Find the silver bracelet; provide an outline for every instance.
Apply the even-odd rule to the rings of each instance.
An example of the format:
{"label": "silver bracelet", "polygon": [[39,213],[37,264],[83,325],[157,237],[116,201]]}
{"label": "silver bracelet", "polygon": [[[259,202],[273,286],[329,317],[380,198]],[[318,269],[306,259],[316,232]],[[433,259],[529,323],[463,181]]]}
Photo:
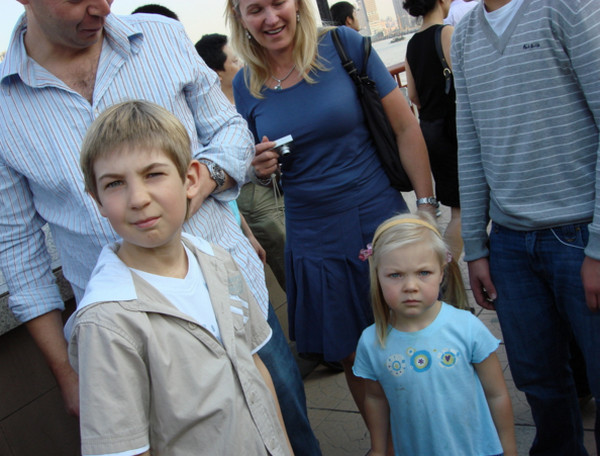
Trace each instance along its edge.
{"label": "silver bracelet", "polygon": [[271,183],[273,179],[274,174],[271,175],[266,178],[261,178],[256,175],[256,172],[253,172],[253,175],[255,179],[256,183],[257,183],[264,186],[269,186]]}

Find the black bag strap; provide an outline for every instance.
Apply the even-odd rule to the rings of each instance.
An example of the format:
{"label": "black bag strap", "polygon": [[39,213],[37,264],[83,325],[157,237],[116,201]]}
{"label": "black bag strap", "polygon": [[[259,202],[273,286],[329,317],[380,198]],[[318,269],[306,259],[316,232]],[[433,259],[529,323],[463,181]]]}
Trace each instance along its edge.
{"label": "black bag strap", "polygon": [[437,53],[441,64],[443,68],[443,75],[445,79],[445,92],[447,96],[450,92],[452,81],[452,71],[449,66],[444,56],[441,40],[441,34],[443,29],[445,25],[440,26],[442,27],[438,27],[435,33],[435,44]]}
{"label": "black bag strap", "polygon": [[367,76],[366,75],[368,59],[370,55],[372,47],[370,37],[363,37],[364,54],[362,71],[360,75],[353,60],[348,57],[339,37],[337,28],[334,28],[331,33],[334,44],[342,62],[342,65],[352,79],[359,90],[360,90],[362,83],[360,76]]}
{"label": "black bag strap", "polygon": [[356,67],[353,60],[348,57],[339,37],[338,32],[336,27],[331,31],[333,42],[340,57],[343,67],[347,72],[357,87],[357,88],[361,88],[361,83],[357,68]]}
{"label": "black bag strap", "polygon": [[362,75],[366,75],[367,70],[367,66],[368,60],[370,56],[371,50],[371,37],[366,35],[363,39],[364,53],[363,64]]}

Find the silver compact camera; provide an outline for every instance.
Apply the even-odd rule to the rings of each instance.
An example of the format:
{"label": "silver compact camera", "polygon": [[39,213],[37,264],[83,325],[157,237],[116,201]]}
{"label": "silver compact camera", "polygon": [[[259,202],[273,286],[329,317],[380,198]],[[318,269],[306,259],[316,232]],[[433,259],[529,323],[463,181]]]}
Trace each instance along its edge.
{"label": "silver compact camera", "polygon": [[280,158],[284,157],[291,153],[293,144],[293,139],[291,135],[287,135],[287,136],[280,138],[275,141],[276,145],[271,149],[275,151],[279,154]]}

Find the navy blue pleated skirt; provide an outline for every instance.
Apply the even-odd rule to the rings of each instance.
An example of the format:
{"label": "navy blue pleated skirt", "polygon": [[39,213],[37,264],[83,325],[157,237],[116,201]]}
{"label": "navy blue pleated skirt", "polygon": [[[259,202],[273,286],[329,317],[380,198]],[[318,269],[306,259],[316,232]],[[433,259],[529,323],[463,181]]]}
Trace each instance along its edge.
{"label": "navy blue pleated skirt", "polygon": [[311,218],[286,220],[286,281],[290,338],[296,341],[297,350],[301,355],[318,357],[327,361],[339,361],[354,352],[363,329],[374,322],[369,295],[369,264],[358,259],[359,251],[371,242],[375,230],[380,223],[394,215],[408,210],[400,193],[390,187],[385,191],[362,205],[343,212]]}

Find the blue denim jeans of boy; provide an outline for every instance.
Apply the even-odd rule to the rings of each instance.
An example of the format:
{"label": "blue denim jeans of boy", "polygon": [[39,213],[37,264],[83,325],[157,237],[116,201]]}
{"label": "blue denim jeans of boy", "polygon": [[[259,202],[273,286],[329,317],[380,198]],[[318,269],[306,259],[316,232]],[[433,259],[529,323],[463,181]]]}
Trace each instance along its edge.
{"label": "blue denim jeans of boy", "polygon": [[318,441],[314,435],[308,419],[304,387],[300,371],[287,342],[272,305],[269,303],[268,321],[273,333],[269,341],[258,353],[261,359],[269,371],[272,378],[292,448],[296,456],[320,456],[321,452]]}
{"label": "blue denim jeans of boy", "polygon": [[536,425],[536,433],[530,455],[588,455],[582,443],[583,431],[574,382],[569,364],[569,340],[574,335],[585,357],[589,382],[596,401],[596,425],[595,430],[596,446],[600,445],[599,437],[600,395],[600,313],[592,313],[586,305],[580,272],[588,237],[587,224],[571,225],[536,231],[516,231],[493,223],[490,238],[490,273],[498,295],[495,305],[502,331],[512,375],[518,389],[525,393]]}

